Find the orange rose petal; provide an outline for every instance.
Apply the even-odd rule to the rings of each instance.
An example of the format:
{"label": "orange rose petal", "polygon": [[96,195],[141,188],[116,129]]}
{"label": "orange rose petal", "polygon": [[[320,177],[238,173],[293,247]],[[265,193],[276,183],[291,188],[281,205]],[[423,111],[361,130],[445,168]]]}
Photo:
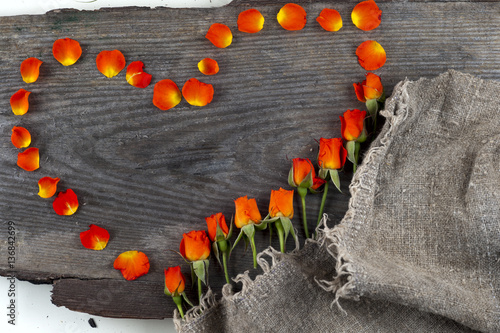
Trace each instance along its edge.
{"label": "orange rose petal", "polygon": [[351,19],[355,26],[362,30],[367,31],[372,30],[376,28],[380,25],[381,21],[381,16],[382,12],[373,0],[369,0],[358,3],[354,8],[351,14]]}
{"label": "orange rose petal", "polygon": [[153,100],[153,104],[157,107],[162,110],[167,110],[172,108],[179,104],[181,100],[182,96],[180,91],[176,84],[172,80],[166,79],[167,80],[162,80],[156,83],[154,87]]}
{"label": "orange rose petal", "polygon": [[143,72],[143,68],[144,64],[140,61],[131,62],[127,68],[126,75],[126,79],[128,83],[135,87],[140,88],[146,88],[150,84],[152,77],[150,74]]}
{"label": "orange rose petal", "polygon": [[43,198],[49,198],[53,196],[56,193],[57,189],[57,185],[60,180],[60,178],[43,177],[38,182],[39,190],[38,195]]}
{"label": "orange rose petal", "polygon": [[263,15],[256,9],[249,9],[240,13],[238,17],[237,23],[239,31],[249,33],[256,33],[262,30],[265,21]]}
{"label": "orange rose petal", "polygon": [[32,57],[30,57],[22,62],[20,68],[21,75],[22,77],[24,82],[28,83],[32,83],[34,82],[38,79],[39,75],[39,69],[41,65],[43,62],[36,58]]}
{"label": "orange rose petal", "polygon": [[80,238],[82,245],[86,248],[94,250],[103,250],[106,246],[108,242],[110,237],[109,232],[105,229],[95,225],[89,225],[89,230],[84,231],[80,233]]}
{"label": "orange rose petal", "polygon": [[11,141],[16,148],[24,148],[29,146],[31,142],[31,136],[28,130],[22,127],[18,127],[14,126],[12,129]]}
{"label": "orange rose petal", "polygon": [[96,58],[96,64],[99,71],[104,75],[109,78],[116,76],[120,72],[124,69],[126,64],[124,55],[118,50],[113,50],[111,51],[105,50],[100,52]]}
{"label": "orange rose petal", "polygon": [[231,31],[229,27],[223,24],[217,23],[213,23],[210,27],[205,37],[211,41],[216,47],[221,48],[225,48],[231,44],[233,36]]}
{"label": "orange rose petal", "polygon": [[39,168],[39,149],[37,148],[33,148],[33,147],[25,150],[24,152],[18,153],[18,156],[17,165],[23,169],[27,171],[33,171]]}
{"label": "orange rose petal", "polygon": [[52,50],[54,58],[63,65],[66,66],[73,65],[80,57],[82,53],[81,47],[78,41],[68,38],[59,39],[54,42]]}
{"label": "orange rose petal", "polygon": [[366,101],[364,94],[363,83],[353,83],[353,87],[354,87],[357,99],[361,102],[365,103]]}
{"label": "orange rose petal", "polygon": [[374,70],[378,69],[384,65],[386,61],[386,55],[385,51],[381,45],[375,41],[371,40],[368,40],[359,45],[356,51],[359,63],[365,70]]}
{"label": "orange rose petal", "polygon": [[182,89],[182,94],[188,103],[195,106],[204,106],[210,103],[213,98],[214,90],[212,85],[201,82],[195,78],[190,78],[184,85]]}
{"label": "orange rose petal", "polygon": [[113,266],[115,269],[120,270],[123,276],[127,280],[134,280],[139,277],[148,273],[150,266],[148,257],[144,253],[137,251],[127,251],[119,255],[115,260]]}
{"label": "orange rose petal", "polygon": [[343,25],[342,19],[339,12],[338,11],[333,9],[332,9],[327,8],[323,9],[319,15],[316,20],[321,26],[321,27],[327,31],[335,32],[341,29]]}
{"label": "orange rose petal", "polygon": [[218,73],[219,72],[219,68],[218,63],[213,59],[209,58],[205,58],[198,63],[198,68],[200,72],[206,75],[213,75]]}
{"label": "orange rose petal", "polygon": [[288,3],[282,7],[277,15],[277,19],[279,24],[286,30],[294,31],[304,29],[306,22],[306,12],[302,6],[292,3]]}
{"label": "orange rose petal", "polygon": [[12,95],[10,99],[10,103],[12,110],[15,115],[23,115],[28,111],[29,107],[29,103],[28,98],[31,93],[31,92],[27,91],[24,89],[19,89],[17,92]]}
{"label": "orange rose petal", "polygon": [[67,189],[66,191],[60,192],[56,198],[53,203],[53,207],[55,211],[58,215],[73,215],[77,210],[79,206],[78,199],[76,195],[73,190]]}

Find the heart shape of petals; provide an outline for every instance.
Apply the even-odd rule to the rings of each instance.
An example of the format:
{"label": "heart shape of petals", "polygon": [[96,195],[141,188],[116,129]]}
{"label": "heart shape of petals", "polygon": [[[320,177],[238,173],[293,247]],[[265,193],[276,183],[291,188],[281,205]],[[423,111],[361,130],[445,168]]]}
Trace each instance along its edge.
{"label": "heart shape of petals", "polygon": [[18,153],[17,165],[21,168],[27,171],[33,171],[38,169],[39,167],[39,149],[37,148],[32,147],[25,150],[24,152]]}
{"label": "heart shape of petals", "polygon": [[124,55],[118,50],[114,50],[110,51],[108,50],[104,50],[99,53],[96,58],[96,62],[97,68],[102,74],[109,78],[113,77],[120,73],[125,67],[125,63],[126,64]]}
{"label": "heart shape of petals", "polygon": [[169,79],[165,79],[160,81],[156,83],[154,87],[153,100],[153,104],[160,109],[164,111],[172,108],[179,104],[182,98],[181,92],[177,86],[173,81]]}
{"label": "heart shape of petals", "polygon": [[16,148],[24,148],[28,147],[31,143],[31,137],[30,133],[26,128],[14,126],[12,129],[11,141]]}
{"label": "heart shape of petals", "polygon": [[377,42],[372,40],[368,40],[359,45],[356,51],[359,63],[365,70],[376,70],[380,68],[385,64],[386,60],[386,53],[382,46]]}
{"label": "heart shape of petals", "polygon": [[38,181],[39,190],[38,195],[43,198],[49,198],[53,196],[56,193],[57,189],[57,185],[60,180],[60,178],[44,177]]}
{"label": "heart shape of petals", "polygon": [[381,21],[381,16],[382,12],[377,5],[374,0],[369,0],[358,3],[354,8],[351,14],[351,18],[354,25],[363,31],[367,31],[372,30],[376,28],[380,25]]}
{"label": "heart shape of petals", "polygon": [[10,101],[11,108],[14,114],[17,115],[23,115],[28,112],[29,106],[28,96],[32,93],[26,90],[21,88],[15,93],[11,96]]}
{"label": "heart shape of petals", "polygon": [[217,61],[213,59],[209,58],[205,58],[198,63],[198,68],[202,74],[209,75],[213,75],[218,73],[219,71],[219,67]]}
{"label": "heart shape of petals", "polygon": [[62,38],[64,39],[59,39],[54,42],[52,50],[54,58],[64,66],[69,66],[74,64],[80,57],[82,53],[81,47],[78,41],[68,38]]}
{"label": "heart shape of petals", "polygon": [[147,73],[143,72],[143,67],[144,65],[142,61],[135,61],[131,63],[127,68],[126,75],[126,79],[129,84],[135,87],[140,88],[146,88],[150,83],[152,79],[152,75]]}
{"label": "heart shape of petals", "polygon": [[102,250],[106,247],[110,237],[109,232],[105,229],[101,227],[92,224],[89,225],[89,230],[84,231],[80,233],[80,239],[83,246],[88,249],[97,250]]}
{"label": "heart shape of petals", "polygon": [[67,189],[66,191],[60,192],[56,198],[53,203],[53,208],[57,215],[73,215],[77,210],[79,206],[78,200],[77,196],[72,189]]}
{"label": "heart shape of petals", "polygon": [[233,36],[231,31],[229,27],[223,24],[219,23],[213,23],[210,27],[205,37],[213,43],[216,47],[221,48],[225,48],[231,44]]}
{"label": "heart shape of petals", "polygon": [[142,252],[136,251],[128,251],[120,254],[115,260],[113,266],[115,269],[120,270],[123,276],[127,280],[134,280],[143,275],[147,274],[149,270],[150,266],[148,257]]}
{"label": "heart shape of petals", "polygon": [[238,30],[242,32],[251,33],[256,33],[262,30],[265,21],[263,15],[256,9],[251,8],[240,13],[237,20]]}
{"label": "heart shape of petals", "polygon": [[208,104],[213,100],[214,90],[212,85],[201,82],[195,78],[190,78],[184,85],[182,89],[182,94],[188,103],[195,106],[204,106]]}
{"label": "heart shape of petals", "polygon": [[323,9],[319,15],[316,20],[321,26],[321,27],[327,31],[333,32],[337,31],[341,29],[343,25],[342,19],[339,12],[338,11],[333,9],[326,8],[324,9]]}
{"label": "heart shape of petals", "polygon": [[288,3],[281,8],[277,15],[278,22],[285,30],[294,31],[300,30],[304,28],[306,24],[307,19],[306,18],[307,14],[303,7],[299,5],[292,3]]}
{"label": "heart shape of petals", "polygon": [[20,68],[21,75],[24,82],[29,84],[34,82],[38,79],[39,75],[39,69],[41,65],[43,62],[37,58],[31,57],[27,59],[26,59],[21,63]]}

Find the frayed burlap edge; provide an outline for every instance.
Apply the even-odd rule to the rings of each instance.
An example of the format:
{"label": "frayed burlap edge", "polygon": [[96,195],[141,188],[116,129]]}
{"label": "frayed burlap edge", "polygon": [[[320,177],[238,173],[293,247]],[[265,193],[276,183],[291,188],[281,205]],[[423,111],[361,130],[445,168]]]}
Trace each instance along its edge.
{"label": "frayed burlap edge", "polygon": [[[323,290],[336,294],[332,306],[336,304],[340,309],[339,300],[343,298],[358,300],[359,296],[355,290],[356,286],[355,277],[356,267],[349,254],[349,250],[346,244],[346,229],[349,228],[350,233],[349,237],[355,237],[355,231],[361,228],[369,212],[365,207],[372,207],[369,203],[373,201],[379,164],[384,157],[400,124],[405,120],[408,114],[408,97],[407,86],[413,82],[406,79],[395,86],[393,94],[386,102],[386,108],[380,112],[386,119],[384,127],[364,157],[363,162],[354,175],[350,187],[351,198],[349,202],[348,210],[341,223],[333,228],[328,228],[327,223],[328,218],[325,213],[317,231],[317,236],[315,240],[307,238],[306,242],[317,242],[321,246],[325,246],[328,252],[336,261],[336,272],[331,281],[314,279]],[[257,263],[264,272],[252,280],[248,270],[232,279],[237,283],[242,283],[241,291],[233,293],[231,284],[226,284],[222,290],[223,299],[230,302],[247,294],[253,285],[258,281],[286,256],[297,254],[298,248],[290,253],[284,254],[270,247],[257,255]],[[199,319],[208,311],[219,303],[216,299],[210,288],[203,296],[199,304],[186,312],[183,320],[176,309],[174,313],[174,323],[177,331],[181,330],[183,325]],[[271,263],[266,260],[264,256],[270,257]]]}
{"label": "frayed burlap edge", "polygon": [[339,225],[328,229],[325,216],[322,221],[322,228],[318,230],[318,240],[336,261],[336,274],[332,280],[315,280],[323,290],[335,293],[335,299],[332,305],[336,304],[342,310],[338,302],[340,298],[358,300],[360,295],[356,291],[356,285],[355,272],[363,268],[356,266],[349,254],[348,243],[346,237],[355,238],[358,229],[362,228],[370,213],[374,197],[377,190],[376,179],[380,164],[385,157],[387,151],[399,126],[408,117],[408,105],[409,97],[407,89],[409,84],[414,83],[406,79],[396,85],[392,96],[386,100],[386,108],[380,112],[387,120],[381,132],[371,145],[356,173],[354,175],[349,188],[351,196],[346,214]]}

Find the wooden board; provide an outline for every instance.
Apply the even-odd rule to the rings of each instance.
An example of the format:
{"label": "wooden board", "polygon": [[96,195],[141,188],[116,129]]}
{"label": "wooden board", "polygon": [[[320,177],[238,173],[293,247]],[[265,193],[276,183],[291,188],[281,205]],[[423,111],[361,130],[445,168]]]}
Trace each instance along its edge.
{"label": "wooden board", "polygon": [[[381,27],[369,32],[360,31],[350,22],[350,13],[356,1],[302,2],[308,13],[308,23],[302,31],[292,32],[283,30],[274,19],[284,1],[255,1],[235,1],[227,7],[212,9],[168,9],[124,8],[89,12],[68,10],[51,12],[45,15],[0,18],[0,185],[0,251],[5,259],[0,261],[0,273],[39,283],[54,283],[53,302],[75,310],[109,317],[155,318],[171,317],[174,303],[163,294],[163,268],[183,263],[176,254],[183,232],[206,227],[204,218],[221,210],[229,219],[234,212],[233,200],[244,195],[255,197],[262,214],[266,215],[270,190],[287,186],[287,176],[293,157],[316,158],[319,137],[340,137],[339,117],[346,109],[364,108],[354,95],[352,83],[363,81],[365,71],[358,65],[355,49],[364,40],[375,39],[385,48],[388,58],[386,65],[375,72],[381,76],[388,96],[396,83],[405,78],[433,77],[451,68],[489,79],[500,79],[500,7],[498,2],[404,2],[378,1],[383,13]],[[201,108],[188,105],[184,100],[171,111],[159,111],[151,102],[154,82],[169,78],[181,87],[191,76],[214,85],[215,95],[212,104]],[[128,63],[140,59],[153,77],[153,84],[143,90],[127,85],[124,72],[111,79],[105,78],[95,67],[95,56],[104,49],[123,51]],[[61,177],[61,189],[71,188],[79,195],[80,207],[74,216],[58,216],[52,211],[51,201],[37,197],[37,180],[44,176]],[[34,172],[26,172],[16,166],[17,149],[9,142],[12,126],[24,126],[32,132],[34,146],[41,150],[41,168]],[[150,257],[151,273],[131,282],[125,281],[112,266],[117,255],[126,250],[141,250]],[[52,41],[69,36],[81,42],[83,56],[74,66],[63,67],[51,56]],[[78,236],[91,222],[106,228],[112,233],[109,245],[103,252],[83,249]],[[343,194],[332,190],[326,206],[332,225],[340,221],[347,208],[350,172],[341,174]],[[256,7],[266,18],[265,29],[256,35],[237,32],[236,20],[240,11]],[[217,22],[227,24],[234,33],[233,44],[226,49],[216,49],[204,36],[209,26]],[[323,31],[314,20],[324,7],[336,8],[341,14],[345,26],[337,33]],[[31,55],[44,61],[39,80],[29,86],[22,82],[19,72],[20,62]],[[31,90],[29,113],[21,117],[12,115],[8,98],[20,88]],[[245,254],[241,245],[232,255],[229,269],[232,276],[252,268],[250,252]],[[16,261],[13,270],[7,264],[7,221],[15,222],[16,229]],[[221,69],[219,74],[206,78],[196,70],[198,61],[206,57],[217,59]],[[219,296],[223,280],[222,270],[211,260],[210,285]],[[314,227],[320,196],[308,197],[309,226]],[[269,233],[263,232],[257,236],[258,249],[264,249],[269,241]],[[295,222],[303,241],[299,203],[297,199]],[[188,275],[188,266],[183,264],[183,271]]]}

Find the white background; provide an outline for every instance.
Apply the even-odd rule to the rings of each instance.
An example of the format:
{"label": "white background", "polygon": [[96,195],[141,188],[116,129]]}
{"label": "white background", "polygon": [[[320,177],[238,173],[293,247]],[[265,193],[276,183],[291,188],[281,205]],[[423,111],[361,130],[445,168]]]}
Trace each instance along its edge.
{"label": "white background", "polygon": [[[156,320],[115,319],[95,316],[71,311],[63,307],[57,307],[51,303],[51,285],[34,285],[30,283],[16,280],[15,285],[16,301],[16,315],[15,326],[8,324],[9,319],[7,306],[10,299],[8,295],[10,283],[7,277],[0,277],[0,332],[4,333],[45,332],[55,333],[108,332],[137,333],[146,332],[150,333],[161,332],[168,333],[175,332],[172,319]],[[43,14],[47,11],[59,8],[74,8],[84,10],[93,10],[105,7],[140,6],[157,7],[215,7],[227,4],[231,0],[94,0],[1,0],[0,11],[0,16],[8,16],[29,14],[33,15]],[[91,328],[88,322],[90,318],[94,318],[97,328]]]}

